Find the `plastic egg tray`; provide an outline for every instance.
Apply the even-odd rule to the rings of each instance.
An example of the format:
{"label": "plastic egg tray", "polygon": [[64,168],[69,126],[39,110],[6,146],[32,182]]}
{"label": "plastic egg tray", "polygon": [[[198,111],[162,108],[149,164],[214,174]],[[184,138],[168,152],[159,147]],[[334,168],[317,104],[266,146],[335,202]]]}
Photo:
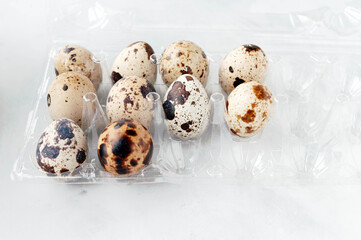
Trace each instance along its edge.
{"label": "plastic egg tray", "polygon": [[[133,14],[109,9],[98,4],[87,6],[88,13],[96,12],[97,14],[78,15],[75,10],[67,11],[60,9],[56,20],[53,24],[56,34],[52,35],[48,58],[43,79],[37,80],[38,92],[34,99],[34,106],[29,115],[25,135],[24,146],[15,164],[12,174],[14,179],[48,182],[77,183],[104,183],[113,182],[136,183],[175,182],[193,181],[202,182],[227,182],[243,184],[359,183],[361,174],[361,43],[360,39],[361,27],[361,7],[356,2],[351,4],[338,14],[326,8],[310,13],[263,15],[259,23],[253,15],[243,16],[240,20],[239,26],[189,26],[185,27],[166,25],[134,25],[131,20],[119,23],[119,19]],[[103,70],[103,83],[98,91],[99,107],[104,108],[106,96],[111,86],[110,71],[113,62],[118,53],[132,42],[139,41],[146,41],[154,48],[157,59],[168,44],[183,39],[193,41],[206,52],[210,65],[210,72],[206,89],[214,109],[210,125],[199,139],[184,141],[172,139],[167,132],[161,115],[161,107],[156,101],[155,106],[159,111],[153,123],[152,130],[155,145],[154,154],[150,165],[137,175],[129,176],[115,176],[106,172],[99,164],[94,143],[97,133],[88,139],[90,160],[72,174],[65,176],[48,176],[37,167],[35,155],[36,145],[41,133],[51,121],[46,104],[47,89],[55,76],[53,60],[58,49],[64,45],[72,43],[84,46],[94,53]],[[218,82],[218,68],[223,57],[230,51],[241,44],[252,43],[261,47],[267,55],[269,62],[265,85],[273,92],[276,103],[274,114],[262,133],[250,138],[244,139],[235,138],[227,128],[223,116],[225,96]],[[155,87],[162,100],[167,89],[158,73]],[[74,30],[74,34],[64,31],[71,25]]]}

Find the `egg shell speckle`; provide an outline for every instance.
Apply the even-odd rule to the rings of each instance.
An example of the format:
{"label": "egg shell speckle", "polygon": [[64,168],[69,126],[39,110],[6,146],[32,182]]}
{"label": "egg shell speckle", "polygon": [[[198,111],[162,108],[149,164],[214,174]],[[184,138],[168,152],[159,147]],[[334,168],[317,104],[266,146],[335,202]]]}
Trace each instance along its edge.
{"label": "egg shell speckle", "polygon": [[97,149],[100,162],[106,171],[116,175],[121,174],[133,174],[140,171],[151,162],[153,151],[153,140],[151,135],[147,129],[139,122],[132,120],[122,120],[109,124],[99,136]]}
{"label": "egg shell speckle", "polygon": [[258,82],[247,82],[236,87],[229,96],[226,102],[226,110],[225,117],[231,132],[241,137],[249,137],[254,135],[264,128],[270,117],[273,111],[273,95],[267,87]]}
{"label": "egg shell speckle", "polygon": [[151,92],[155,92],[153,85],[148,81],[146,79],[134,76],[124,78],[116,83],[111,89],[108,95],[106,106],[106,111],[110,122],[118,121],[124,119],[133,119],[138,121],[142,123],[145,127],[149,126],[153,118],[152,103],[146,99],[147,94]]}
{"label": "egg shell speckle", "polygon": [[81,128],[69,119],[63,118],[52,122],[44,131],[39,139],[36,150],[36,157],[38,166],[45,172],[59,175],[60,174],[72,172],[87,160],[88,150],[86,138]]}
{"label": "egg shell speckle", "polygon": [[229,93],[239,85],[245,82],[254,81],[258,82],[263,83],[266,74],[267,66],[268,61],[266,56],[262,49],[255,45],[251,44],[247,44],[239,47],[231,51],[225,58],[222,62],[219,69],[219,81],[223,89],[228,93]]}
{"label": "egg shell speckle", "polygon": [[95,93],[96,92],[94,87],[90,80],[85,76],[79,72],[65,72],[56,77],[48,89],[47,102],[49,113],[53,120],[61,118],[68,118],[72,120],[81,127],[81,123],[83,104],[83,97],[86,93],[91,92]]}
{"label": "egg shell speckle", "polygon": [[153,84],[155,83],[157,75],[157,65],[152,63],[150,59],[151,55],[154,54],[154,50],[152,48],[149,44],[145,42],[140,41],[134,43],[130,45],[126,48],[122,50],[115,60],[113,64],[111,77],[114,83],[118,81],[124,77],[130,76],[134,76],[141,77],[146,79]]}
{"label": "egg shell speckle", "polygon": [[208,96],[202,84],[193,76],[187,74],[181,76],[175,81],[172,84],[167,91],[163,103],[163,109],[165,113],[167,126],[170,132],[181,139],[189,139],[199,137],[204,131],[209,123],[211,106],[210,105]]}
{"label": "egg shell speckle", "polygon": [[88,50],[80,46],[76,45],[67,45],[61,48],[55,57],[54,62],[56,75],[66,72],[73,71],[78,71],[80,72],[90,79],[94,86],[97,90],[102,80],[102,73],[101,64],[94,62],[93,58],[93,54]]}
{"label": "egg shell speckle", "polygon": [[206,54],[204,52],[201,48],[194,43],[189,41],[179,41],[171,44],[166,48],[162,55],[161,62],[159,68],[160,73],[165,84],[169,86],[172,83],[180,76],[185,74],[189,74],[195,77],[205,86],[208,78],[209,70],[209,66]]}

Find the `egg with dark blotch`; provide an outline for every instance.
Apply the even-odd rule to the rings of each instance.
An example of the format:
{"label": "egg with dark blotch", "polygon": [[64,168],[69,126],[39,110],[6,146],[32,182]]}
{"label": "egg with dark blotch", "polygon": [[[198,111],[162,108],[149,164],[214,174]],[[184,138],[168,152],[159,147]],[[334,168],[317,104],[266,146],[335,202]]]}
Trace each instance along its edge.
{"label": "egg with dark blotch", "polygon": [[172,84],[168,89],[164,98],[163,107],[166,119],[166,124],[170,133],[175,136],[181,139],[189,139],[199,137],[204,131],[208,125],[210,118],[210,114],[211,108],[208,96],[202,84],[193,76],[187,74],[181,76],[175,81]]}
{"label": "egg with dark blotch", "polygon": [[90,80],[85,76],[79,72],[65,72],[56,77],[56,78],[51,84],[48,90],[47,98],[47,102],[49,113],[53,120],[64,118],[68,118],[73,120],[77,124],[81,127],[81,123],[83,104],[83,97],[86,93],[91,92],[95,93],[96,92],[94,87]]}
{"label": "egg with dark blotch", "polygon": [[184,41],[178,41],[171,44],[166,48],[162,54],[161,62],[159,66],[159,71],[164,83],[169,86],[171,84],[180,76],[185,74],[189,74],[194,76],[205,86],[207,82],[209,71],[209,65],[207,57],[205,53],[199,46],[192,42],[182,40]]}
{"label": "egg with dark blotch", "polygon": [[54,60],[55,70],[56,75],[66,72],[71,72],[78,71],[90,79],[96,90],[98,88],[102,80],[102,72],[101,65],[94,61],[94,57],[92,53],[88,50],[81,46],[71,44],[73,45],[67,45],[61,48],[56,55]]}
{"label": "egg with dark blotch", "polygon": [[139,41],[132,44],[122,50],[115,60],[113,64],[112,70],[111,77],[114,83],[125,77],[132,76],[136,76],[141,77],[146,79],[153,84],[155,83],[157,75],[157,65],[151,62],[151,56],[154,52],[153,48],[149,44],[145,42]]}
{"label": "egg with dark blotch", "polygon": [[87,161],[88,151],[86,138],[81,128],[69,119],[63,118],[52,122],[43,132],[38,142],[36,150],[36,157],[38,166],[45,172],[58,175],[72,172],[86,161]]}
{"label": "egg with dark blotch", "polygon": [[260,132],[265,127],[273,112],[274,104],[273,96],[270,90],[264,85],[258,82],[252,81],[240,85],[235,88],[227,98],[226,105],[225,117],[231,132],[241,137],[250,137]]}
{"label": "egg with dark blotch", "polygon": [[145,127],[149,127],[150,124],[153,118],[152,103],[148,101],[146,97],[148,93],[155,92],[153,85],[148,81],[146,79],[134,76],[124,78],[116,83],[111,89],[108,95],[106,106],[106,111],[110,122],[118,121],[124,119],[131,119],[136,120],[142,123]]}
{"label": "egg with dark blotch", "polygon": [[137,173],[149,164],[151,160],[153,152],[153,140],[151,135],[149,132],[140,122],[132,120],[122,120],[109,124],[99,136],[97,149],[100,162],[106,171],[116,175],[131,174]]}
{"label": "egg with dark blotch", "polygon": [[267,65],[268,61],[266,56],[264,52],[261,48],[256,45],[252,44],[246,44],[240,46],[233,50],[225,57],[220,66],[219,71],[219,80],[220,84],[224,91],[229,93],[239,85],[243,83],[251,81],[255,81],[263,83],[266,75]]}

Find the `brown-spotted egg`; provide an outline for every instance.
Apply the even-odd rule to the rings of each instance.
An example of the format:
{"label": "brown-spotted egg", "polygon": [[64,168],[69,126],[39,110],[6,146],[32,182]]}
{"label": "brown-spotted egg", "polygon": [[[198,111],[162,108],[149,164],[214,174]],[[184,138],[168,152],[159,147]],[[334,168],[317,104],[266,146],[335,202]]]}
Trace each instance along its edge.
{"label": "brown-spotted egg", "polygon": [[157,75],[157,65],[151,62],[150,58],[154,51],[152,47],[146,42],[139,41],[132,44],[122,50],[115,60],[113,64],[111,77],[114,83],[125,77],[131,76],[135,76],[144,78],[153,84],[155,83]]}
{"label": "brown-spotted egg", "polygon": [[44,171],[48,173],[58,174],[57,175],[69,172],[72,172],[87,160],[88,150],[86,138],[81,128],[70,119],[62,118],[54,121],[44,130],[38,142],[36,150],[36,157],[38,166]]}
{"label": "brown-spotted egg", "polygon": [[252,81],[253,82],[247,82],[240,85],[235,88],[228,97],[226,104],[226,108],[225,117],[231,132],[241,137],[249,137],[256,134],[264,128],[270,117],[273,111],[273,95],[269,89],[261,83]]}
{"label": "brown-spotted egg", "polygon": [[125,174],[133,174],[140,171],[151,162],[153,151],[153,140],[151,135],[149,132],[140,122],[132,120],[123,120],[110,123],[99,136],[97,149],[98,151],[98,156],[101,164],[107,172],[118,175]]}
{"label": "brown-spotted egg", "polygon": [[198,46],[194,43],[190,41],[178,41],[169,45],[163,52],[159,69],[162,78],[165,84],[169,86],[171,84],[180,76],[185,74],[189,74],[195,77],[205,86],[208,78],[209,68],[207,57],[203,50]]}
{"label": "brown-spotted egg", "polygon": [[219,81],[223,89],[228,93],[229,93],[239,85],[245,82],[256,81],[262,83],[264,80],[266,73],[267,65],[268,61],[266,56],[262,49],[255,45],[251,44],[247,44],[238,47],[230,52],[225,58],[222,62],[219,69]]}
{"label": "brown-spotted egg", "polygon": [[171,85],[168,89],[164,98],[163,107],[166,119],[166,123],[171,134],[181,139],[189,139],[199,137],[204,131],[209,123],[211,106],[210,105],[208,96],[202,84],[193,76],[186,74],[187,75],[182,75],[175,81]]}
{"label": "brown-spotted egg", "polygon": [[151,92],[156,92],[153,86],[150,82],[143,78],[134,76],[130,76],[122,79],[114,84],[110,91],[108,95],[106,106],[106,111],[110,122],[118,121],[124,119],[133,119],[138,121],[142,123],[145,127],[149,126],[153,118],[153,114],[150,102],[146,98],[147,94]]}

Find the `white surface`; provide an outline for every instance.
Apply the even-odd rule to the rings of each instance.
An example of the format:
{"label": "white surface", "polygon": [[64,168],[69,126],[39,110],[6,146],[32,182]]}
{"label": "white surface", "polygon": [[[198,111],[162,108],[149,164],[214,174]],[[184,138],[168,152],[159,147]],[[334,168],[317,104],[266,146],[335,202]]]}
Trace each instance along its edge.
{"label": "white surface", "polygon": [[[0,239],[104,239],[108,238],[117,239],[280,239],[361,239],[360,223],[361,219],[361,186],[329,186],[253,187],[230,185],[173,185],[169,184],[149,185],[105,185],[73,186],[44,184],[40,185],[17,182],[11,182],[9,175],[14,161],[21,146],[28,112],[31,108],[31,101],[38,88],[32,82],[42,77],[47,51],[47,40],[45,11],[46,7],[45,1],[25,2],[9,1],[0,7],[0,48],[1,58],[0,70],[1,74],[0,89],[0,141],[1,160],[0,175]],[[280,12],[308,10],[322,6],[325,1],[307,1],[290,2],[274,1],[255,1],[251,3],[230,3],[218,5],[215,1],[208,4],[209,9],[223,11],[235,6],[242,7],[242,11],[267,12]],[[197,12],[193,10],[185,11],[190,8],[188,2],[172,9],[192,15]],[[151,6],[150,10],[169,7],[174,4],[158,2]],[[332,8],[336,10],[342,5],[334,1]],[[148,7],[143,2],[141,11],[145,12]],[[125,3],[124,9],[130,4],[137,6],[135,2]],[[160,18],[162,14],[155,14],[155,18]]]}

